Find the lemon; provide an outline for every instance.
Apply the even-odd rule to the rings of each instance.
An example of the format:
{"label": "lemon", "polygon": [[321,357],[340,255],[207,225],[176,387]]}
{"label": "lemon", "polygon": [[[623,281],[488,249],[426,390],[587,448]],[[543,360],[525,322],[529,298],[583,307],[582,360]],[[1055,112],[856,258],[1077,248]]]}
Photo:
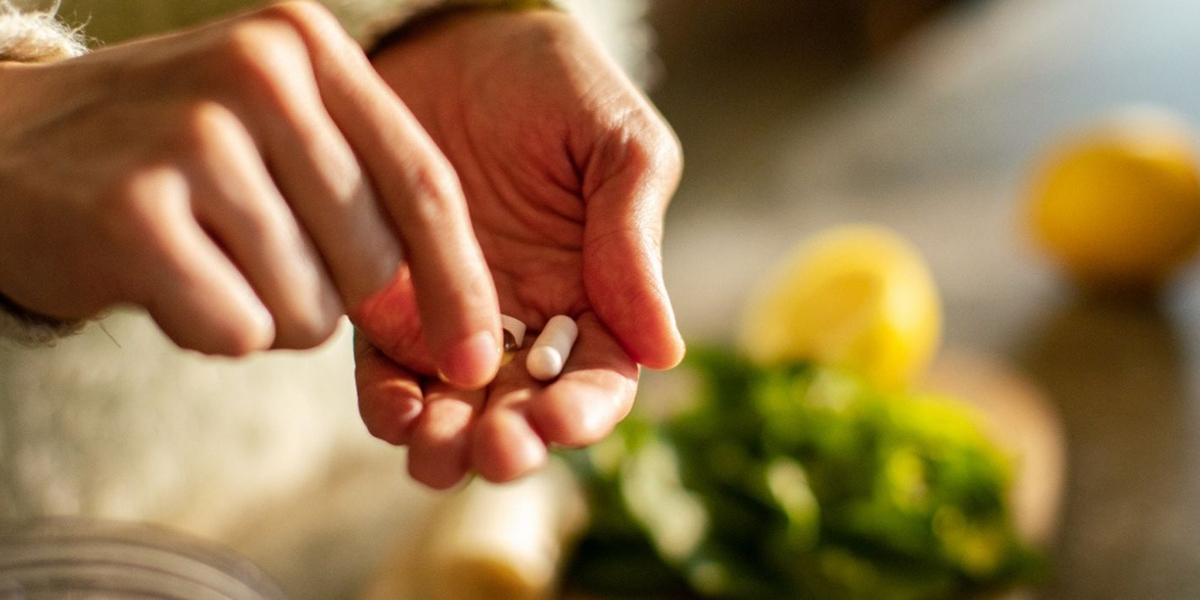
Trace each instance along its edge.
{"label": "lemon", "polygon": [[1109,288],[1156,289],[1200,247],[1200,184],[1194,138],[1183,120],[1159,110],[1144,109],[1123,112],[1067,138],[1049,155],[1035,175],[1030,204],[1032,231],[1041,245],[1073,278],[1088,287]]}
{"label": "lemon", "polygon": [[827,365],[849,369],[888,389],[907,385],[927,367],[939,343],[941,327],[941,306],[934,280],[922,256],[906,239],[889,230],[878,226],[854,225],[831,228],[801,243],[772,274],[748,306],[739,335],[738,345],[751,359],[764,364],[790,360],[810,360]]}

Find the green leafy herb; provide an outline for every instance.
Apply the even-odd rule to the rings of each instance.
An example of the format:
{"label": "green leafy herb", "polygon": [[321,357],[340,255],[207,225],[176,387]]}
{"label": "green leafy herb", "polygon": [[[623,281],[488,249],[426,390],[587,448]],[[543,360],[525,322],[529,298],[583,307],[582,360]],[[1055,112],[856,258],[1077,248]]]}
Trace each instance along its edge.
{"label": "green leafy herb", "polygon": [[594,519],[569,568],[568,582],[589,591],[618,595],[731,599],[936,600],[1009,585],[1035,575],[1043,561],[1017,540],[1007,497],[1012,475],[1008,462],[980,431],[973,414],[960,404],[931,396],[888,394],[847,373],[806,364],[757,367],[724,350],[693,351],[690,366],[700,381],[691,407],[660,422],[631,417],[608,442],[569,455],[589,491]]}

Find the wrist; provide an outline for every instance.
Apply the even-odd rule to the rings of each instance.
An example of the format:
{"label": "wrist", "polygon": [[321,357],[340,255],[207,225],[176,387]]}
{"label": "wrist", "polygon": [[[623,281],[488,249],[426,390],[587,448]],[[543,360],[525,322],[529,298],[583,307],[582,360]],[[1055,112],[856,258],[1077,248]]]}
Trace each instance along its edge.
{"label": "wrist", "polygon": [[[9,122],[4,109],[12,109],[22,95],[16,91],[18,74],[32,65],[23,63],[46,63],[79,56],[85,52],[85,48],[76,32],[59,23],[52,14],[44,12],[20,12],[5,2],[0,2],[0,89],[9,93],[0,104],[0,123]],[[27,309],[0,292],[0,339],[31,345],[51,344],[58,338],[69,335],[82,327],[83,321],[58,319],[44,316]]]}

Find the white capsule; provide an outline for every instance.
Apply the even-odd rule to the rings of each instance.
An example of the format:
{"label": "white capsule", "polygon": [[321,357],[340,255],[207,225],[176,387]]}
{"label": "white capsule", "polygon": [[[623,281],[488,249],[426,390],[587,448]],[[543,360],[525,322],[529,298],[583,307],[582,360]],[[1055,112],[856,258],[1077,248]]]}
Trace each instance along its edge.
{"label": "white capsule", "polygon": [[550,319],[535,341],[528,355],[526,364],[528,373],[535,378],[543,381],[553,379],[561,373],[568,358],[578,335],[578,327],[570,317],[559,315]]}
{"label": "white capsule", "polygon": [[504,343],[504,351],[514,351],[522,347],[524,338],[526,331],[526,325],[521,321],[513,317],[501,314],[502,329],[506,333]]}

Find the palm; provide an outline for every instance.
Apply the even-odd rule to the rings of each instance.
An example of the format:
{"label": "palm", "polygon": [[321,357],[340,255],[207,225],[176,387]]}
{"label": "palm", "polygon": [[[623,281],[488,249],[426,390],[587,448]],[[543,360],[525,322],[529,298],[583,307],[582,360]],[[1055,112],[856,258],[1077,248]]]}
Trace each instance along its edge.
{"label": "palm", "polygon": [[[502,368],[488,389],[469,393],[425,381],[421,416],[391,441],[410,444],[410,467],[419,478],[433,485],[452,484],[472,465],[491,479],[511,479],[541,462],[547,444],[580,445],[600,440],[629,409],[636,386],[638,360],[666,367],[646,346],[661,345],[662,310],[646,287],[658,285],[645,267],[654,259],[637,254],[656,250],[655,228],[636,236],[631,250],[629,235],[635,225],[606,216],[603,196],[634,196],[645,173],[629,173],[620,141],[630,132],[614,125],[613,105],[594,92],[599,88],[640,101],[627,85],[613,72],[576,64],[587,57],[575,52],[547,57],[547,46],[528,42],[529,21],[516,15],[485,14],[447,23],[389,50],[376,60],[376,66],[412,110],[456,170],[469,206],[475,232],[492,274],[502,312],[526,322],[534,335],[553,315],[566,314],[578,320],[581,334],[563,376],[547,386],[526,375],[522,354]],[[359,320],[365,332],[393,361],[390,376],[408,376],[428,370],[410,290],[402,280],[386,302],[368,309]],[[444,43],[474,44],[470,62],[446,65]],[[569,23],[561,15],[541,14],[554,28]]]}
{"label": "palm", "polygon": [[[532,152],[505,148],[505,141],[513,138],[502,130],[492,132],[486,118],[470,119],[460,127],[432,134],[442,148],[465,149],[457,152],[449,149],[447,156],[459,174],[471,211],[475,232],[491,270],[502,310],[536,328],[556,314],[581,315],[591,309],[583,277],[585,212],[578,182],[554,182],[544,173],[519,166],[560,162],[562,168],[569,168],[568,158],[558,149],[539,148]],[[460,138],[464,143],[450,143],[451,136]]]}

